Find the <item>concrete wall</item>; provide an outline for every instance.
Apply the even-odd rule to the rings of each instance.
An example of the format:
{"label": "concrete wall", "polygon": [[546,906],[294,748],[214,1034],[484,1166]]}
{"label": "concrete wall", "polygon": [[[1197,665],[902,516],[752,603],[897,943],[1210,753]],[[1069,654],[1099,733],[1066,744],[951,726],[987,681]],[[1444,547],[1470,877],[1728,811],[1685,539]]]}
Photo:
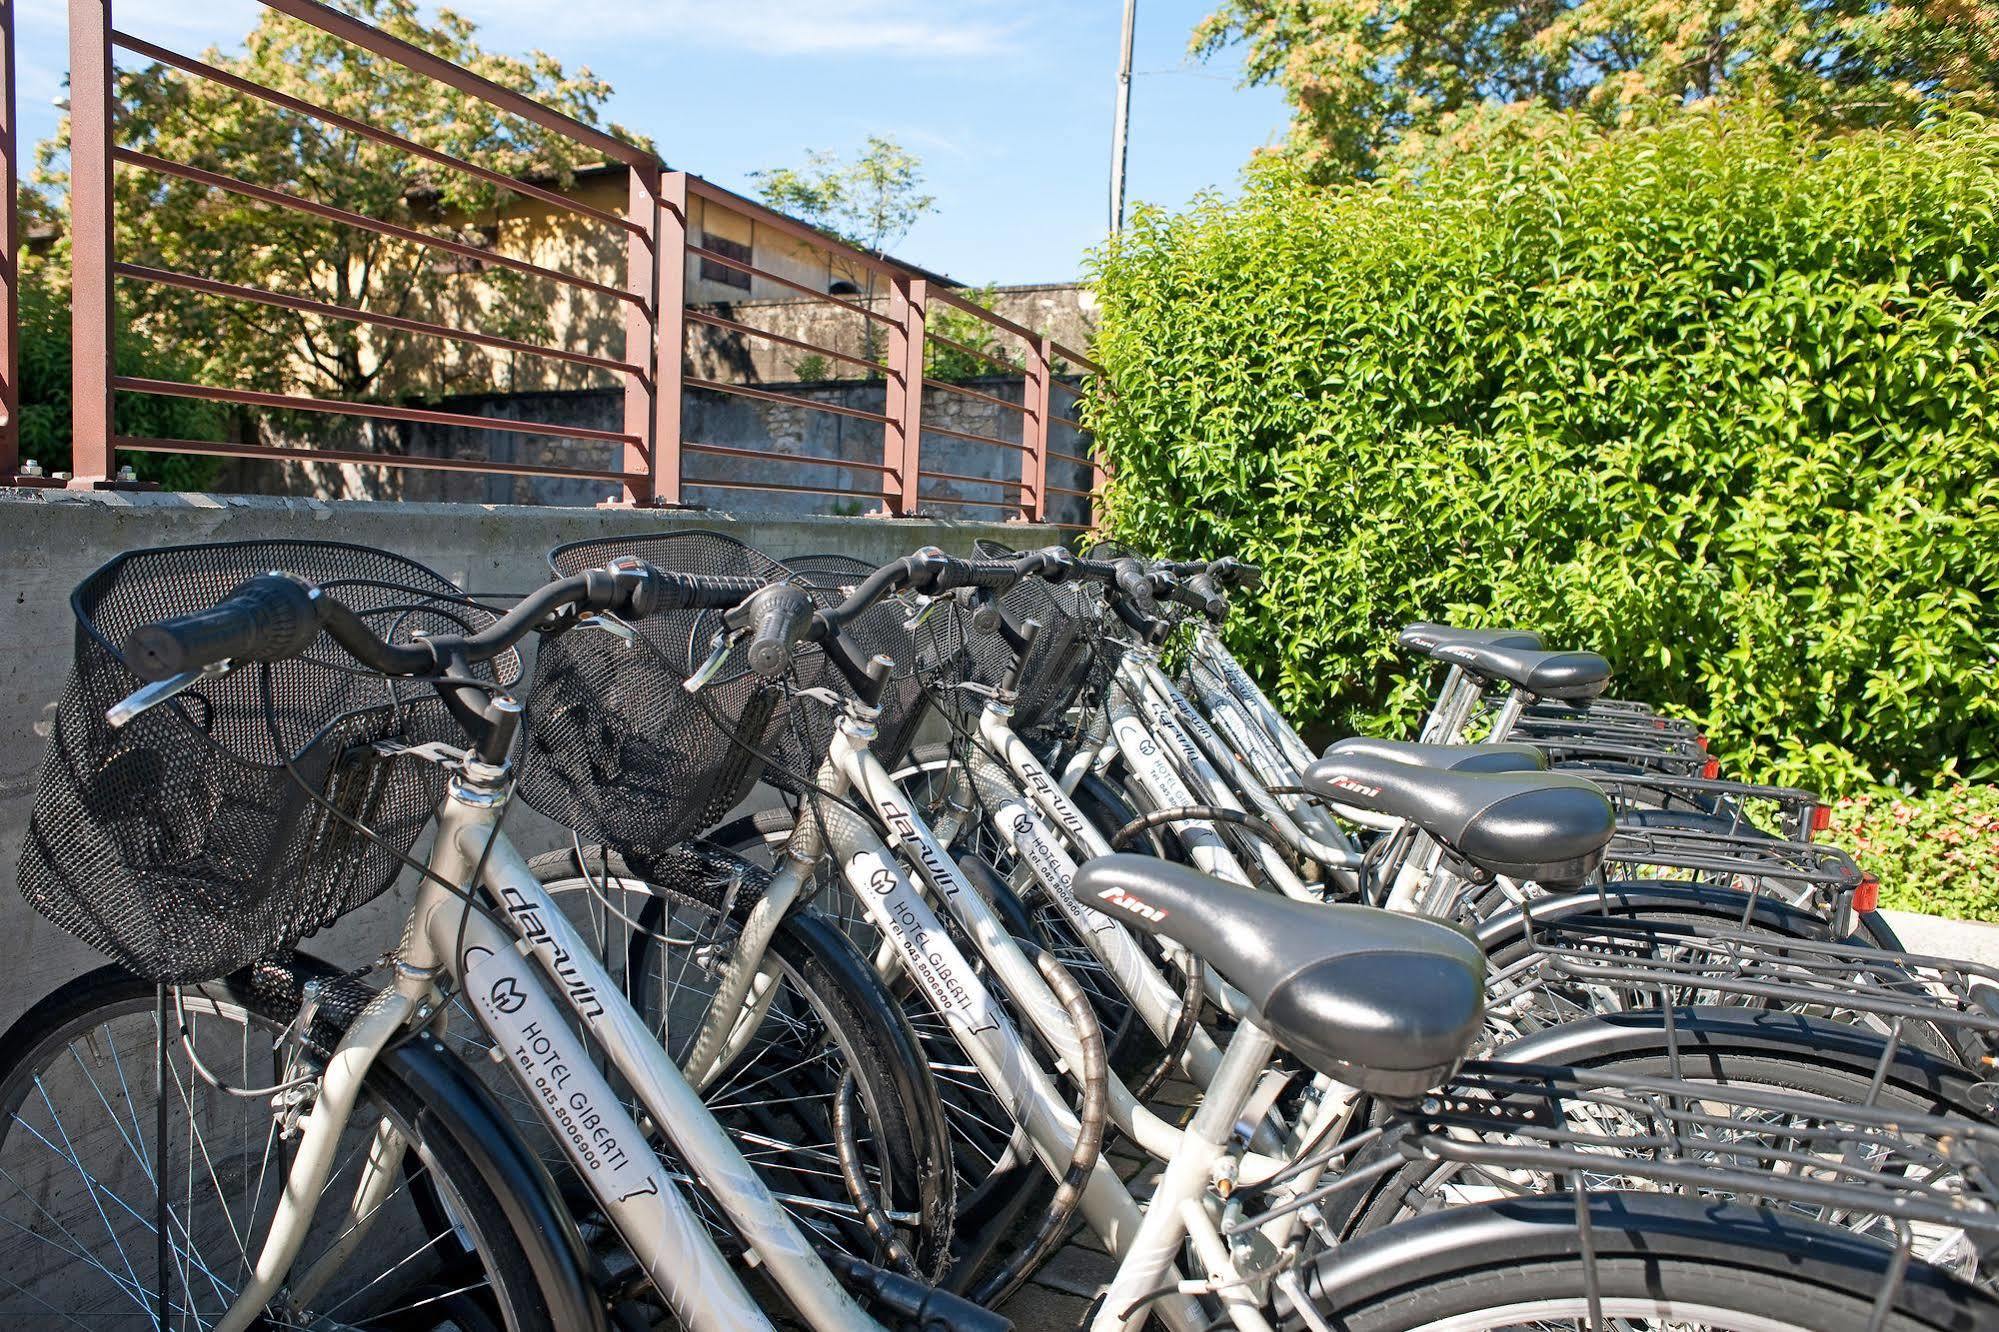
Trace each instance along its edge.
{"label": "concrete wall", "polygon": [[[1044,544],[1057,538],[1051,529],[1021,525],[800,516],[288,500],[241,496],[81,494],[0,489],[0,543],[13,577],[12,595],[0,604],[0,867],[0,880],[10,887],[0,898],[0,1028],[61,982],[102,960],[43,920],[11,889],[47,740],[47,724],[69,667],[74,634],[68,594],[82,577],[117,553],[139,547],[194,542],[287,537],[351,542],[403,553],[468,588],[485,592],[525,591],[544,580],[543,552],[561,542],[595,536],[703,528],[722,530],[775,556],[835,551],[882,563],[927,543],[965,554],[979,536],[994,536],[1020,546]],[[407,900],[398,889],[344,920],[311,946],[346,963],[364,960],[392,945],[397,915]],[[556,845],[554,827],[521,811],[509,819],[509,829],[531,854]]]}

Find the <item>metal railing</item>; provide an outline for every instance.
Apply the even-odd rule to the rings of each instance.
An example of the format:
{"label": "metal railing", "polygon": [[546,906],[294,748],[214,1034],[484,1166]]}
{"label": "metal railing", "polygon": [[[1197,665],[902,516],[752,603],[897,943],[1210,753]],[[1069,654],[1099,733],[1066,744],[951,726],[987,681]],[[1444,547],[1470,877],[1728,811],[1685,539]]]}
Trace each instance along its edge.
{"label": "metal railing", "polygon": [[[824,496],[830,504],[902,517],[945,506],[1044,522],[1060,506],[1093,521],[1092,508],[1051,504],[1052,496],[1089,501],[1104,481],[1076,406],[1085,391],[1075,376],[1102,374],[1087,357],[981,307],[943,284],[686,173],[666,170],[654,154],[312,0],[261,0],[272,9],[629,170],[625,207],[599,208],[562,191],[449,154],[117,29],[110,0],[70,0],[74,487],[125,486],[115,465],[119,453],[171,453],[291,463],[561,478],[600,483],[628,505],[684,505],[686,491],[783,490]],[[620,303],[624,351],[582,350],[127,261],[117,251],[115,171],[148,172],[447,255],[510,269],[569,291]],[[170,288],[204,299],[240,302],[609,375],[623,386],[619,429],[484,416],[413,404],[204,385],[121,374],[115,362],[118,282]],[[411,156],[624,237],[623,271],[615,281],[565,270],[122,146],[115,139],[118,51]],[[295,444],[147,438],[117,433],[115,406],[121,394],[173,396],[249,408],[423,426],[498,431],[578,441],[610,454],[606,463],[504,461]],[[840,417],[880,429],[879,449],[778,453],[686,437],[687,394],[747,398]],[[683,364],[691,328],[773,343],[862,372],[861,384],[879,384],[879,407],[864,390],[865,405],[690,372]],[[857,353],[756,326],[689,298],[689,265],[718,268],[832,306],[878,330]],[[720,208],[865,278],[869,296],[837,295],[720,249],[689,231],[691,207]],[[1019,378],[1018,396],[924,376],[933,343],[991,362],[999,375]],[[941,424],[925,411],[952,394],[1019,425],[993,434]],[[14,470],[14,319],[9,307],[0,336],[7,425],[0,437],[0,475]],[[1001,356],[925,328],[934,309],[970,318],[1013,353]],[[10,39],[6,41],[7,122],[0,126],[0,151],[10,180],[14,169]],[[14,301],[12,210],[0,246],[6,302]],[[795,481],[744,475],[744,464],[776,460]],[[926,447],[949,452],[950,469],[925,463]],[[860,473],[866,484],[837,484]]]}

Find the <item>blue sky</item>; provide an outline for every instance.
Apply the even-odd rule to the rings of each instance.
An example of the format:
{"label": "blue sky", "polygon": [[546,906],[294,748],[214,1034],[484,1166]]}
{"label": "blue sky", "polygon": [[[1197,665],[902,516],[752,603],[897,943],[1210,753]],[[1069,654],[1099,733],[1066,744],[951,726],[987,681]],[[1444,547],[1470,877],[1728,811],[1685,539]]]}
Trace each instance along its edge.
{"label": "blue sky", "polygon": [[[485,45],[514,53],[539,46],[569,66],[586,65],[616,86],[608,117],[651,136],[672,164],[741,190],[756,168],[802,162],[808,148],[848,151],[873,132],[893,136],[921,156],[939,208],[895,248],[906,259],[976,283],[1062,280],[1077,275],[1083,252],[1104,234],[1120,7],[1118,0],[550,0],[461,0],[452,7],[480,24]],[[1185,57],[1188,34],[1210,6],[1206,0],[1139,0],[1128,190],[1131,198],[1177,206],[1205,188],[1232,190],[1251,150],[1280,136],[1285,116],[1276,91],[1237,88],[1238,61],[1231,55],[1200,65]],[[17,5],[22,140],[34,143],[53,130],[67,59],[63,0],[21,0]],[[260,8],[247,0],[117,0],[115,21],[121,29],[182,51],[235,45]]]}

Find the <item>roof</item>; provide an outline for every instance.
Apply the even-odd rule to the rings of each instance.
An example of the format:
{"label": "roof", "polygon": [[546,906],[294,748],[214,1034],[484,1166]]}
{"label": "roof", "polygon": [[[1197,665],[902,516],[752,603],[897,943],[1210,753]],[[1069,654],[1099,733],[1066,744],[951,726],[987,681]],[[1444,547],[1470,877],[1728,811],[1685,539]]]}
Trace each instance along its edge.
{"label": "roof", "polygon": [[[967,284],[944,274],[883,252],[878,257],[882,260],[906,271],[912,275],[954,289],[963,289]],[[625,176],[630,170],[624,163],[596,163],[575,169],[570,175],[575,182]],[[561,188],[554,180],[545,176],[522,178],[560,192]],[[792,218],[801,225],[812,226],[800,219]],[[829,239],[838,240],[829,234]]]}

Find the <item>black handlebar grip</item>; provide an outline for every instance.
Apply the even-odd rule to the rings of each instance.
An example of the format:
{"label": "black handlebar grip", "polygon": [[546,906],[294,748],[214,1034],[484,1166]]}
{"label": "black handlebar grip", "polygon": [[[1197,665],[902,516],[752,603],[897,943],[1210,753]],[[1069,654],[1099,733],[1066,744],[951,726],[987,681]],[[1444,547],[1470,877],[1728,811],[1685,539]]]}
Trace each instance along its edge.
{"label": "black handlebar grip", "polygon": [[750,668],[765,679],[776,679],[789,667],[792,645],[803,638],[810,626],[815,607],[812,598],[803,587],[792,583],[776,583],[762,588],[724,618],[733,627],[754,626],[747,654]]}
{"label": "black handlebar grip", "polygon": [[1197,610],[1211,621],[1218,622],[1225,618],[1228,607],[1227,597],[1216,587],[1214,582],[1207,574],[1197,574],[1176,586],[1172,595],[1174,600]]}
{"label": "black handlebar grip", "polygon": [[1210,566],[1209,573],[1220,586],[1235,586],[1250,590],[1260,587],[1262,580],[1261,567],[1232,557],[1224,557]]}
{"label": "black handlebar grip", "polygon": [[142,679],[154,682],[225,661],[278,661],[297,655],[309,647],[321,629],[312,585],[288,575],[273,573],[252,578],[238,587],[229,597],[208,610],[138,626],[127,637],[123,652],[130,669]]}
{"label": "black handlebar grip", "polygon": [[1170,632],[1170,625],[1147,615],[1124,598],[1113,598],[1110,603],[1117,616],[1140,637],[1141,641],[1149,645],[1157,645],[1163,642]]}
{"label": "black handlebar grip", "polygon": [[1117,588],[1141,610],[1149,615],[1156,606],[1153,578],[1142,563],[1135,559],[1126,558],[1116,561],[1115,581]]}

